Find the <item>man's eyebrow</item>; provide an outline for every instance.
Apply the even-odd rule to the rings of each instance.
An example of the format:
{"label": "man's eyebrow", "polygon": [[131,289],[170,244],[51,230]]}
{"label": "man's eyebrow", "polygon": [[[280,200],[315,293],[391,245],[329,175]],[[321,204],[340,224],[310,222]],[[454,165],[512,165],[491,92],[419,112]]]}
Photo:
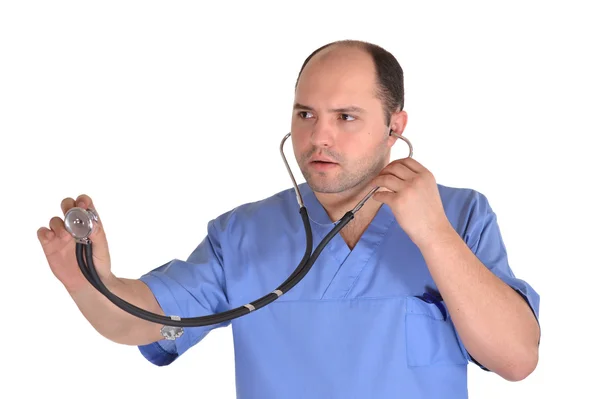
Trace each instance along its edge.
{"label": "man's eyebrow", "polygon": [[296,102],[293,108],[296,109],[300,109],[314,111],[314,109],[310,107]]}
{"label": "man's eyebrow", "polygon": [[[350,112],[359,113],[365,112],[366,111],[362,108],[357,106],[349,106],[345,107],[337,108],[327,110],[330,112],[339,113],[346,113]],[[294,103],[294,109],[299,109],[313,111],[315,109],[309,106],[298,103]]]}

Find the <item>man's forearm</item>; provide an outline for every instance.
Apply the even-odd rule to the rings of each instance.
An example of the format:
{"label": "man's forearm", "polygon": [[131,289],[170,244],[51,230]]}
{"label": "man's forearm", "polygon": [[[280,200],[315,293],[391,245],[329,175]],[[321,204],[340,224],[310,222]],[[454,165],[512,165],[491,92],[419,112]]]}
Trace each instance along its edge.
{"label": "man's forearm", "polygon": [[482,264],[452,227],[448,226],[423,243],[417,243],[433,278],[447,307],[457,331],[470,355],[486,368],[509,380],[514,381],[523,379],[535,369],[538,359],[539,328],[536,318],[528,304],[516,291],[501,280]]}
{"label": "man's forearm", "polygon": [[[128,313],[118,307],[90,284],[75,292],[69,292],[82,313],[97,331],[106,338],[118,343],[129,345],[143,345],[162,339],[159,325],[139,318]],[[141,280],[121,279],[114,276],[107,281],[102,281],[112,293],[124,300],[143,309],[162,315],[164,314],[149,288]]]}

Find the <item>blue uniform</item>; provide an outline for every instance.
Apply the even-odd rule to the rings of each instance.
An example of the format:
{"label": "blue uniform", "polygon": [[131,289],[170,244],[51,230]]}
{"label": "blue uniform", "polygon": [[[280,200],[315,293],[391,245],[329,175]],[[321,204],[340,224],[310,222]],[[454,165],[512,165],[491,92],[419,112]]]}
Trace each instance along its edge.
{"label": "blue uniform", "polygon": [[[211,329],[231,324],[234,342],[237,397],[241,399],[294,398],[467,398],[467,365],[471,358],[458,335],[419,250],[400,227],[389,207],[384,203],[352,251],[339,234],[333,238],[303,280],[276,301],[245,316],[217,325],[184,329],[184,335],[174,341],[163,341],[138,347],[147,360],[159,366],[168,365],[205,337]],[[271,292],[290,276],[305,253],[305,232],[293,188],[260,201],[242,205],[208,222],[208,234],[186,261],[176,259],[140,277],[153,292],[166,315],[194,317],[212,314],[242,306]],[[527,300],[537,319],[539,310],[539,296],[529,284],[515,277],[509,266],[496,217],[485,196],[474,190],[438,185],[446,215],[457,232],[486,266]],[[311,220],[315,248],[334,225],[308,185],[304,182],[299,187]]]}

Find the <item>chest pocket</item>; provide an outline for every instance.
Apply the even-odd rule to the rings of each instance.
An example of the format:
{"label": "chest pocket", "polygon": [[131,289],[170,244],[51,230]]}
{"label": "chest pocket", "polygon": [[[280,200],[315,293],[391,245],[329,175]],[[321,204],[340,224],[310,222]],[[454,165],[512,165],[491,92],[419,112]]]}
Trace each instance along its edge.
{"label": "chest pocket", "polygon": [[443,301],[437,302],[410,296],[406,298],[405,328],[407,365],[411,367],[417,367],[447,365],[463,365],[468,363],[466,358],[463,354],[456,332]]}

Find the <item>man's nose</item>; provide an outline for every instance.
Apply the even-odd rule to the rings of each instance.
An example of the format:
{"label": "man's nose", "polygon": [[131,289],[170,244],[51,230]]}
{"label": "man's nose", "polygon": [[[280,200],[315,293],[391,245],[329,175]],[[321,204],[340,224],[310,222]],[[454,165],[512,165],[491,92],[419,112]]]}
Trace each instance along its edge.
{"label": "man's nose", "polygon": [[329,147],[333,145],[334,137],[334,130],[329,121],[322,119],[318,119],[313,125],[313,129],[311,135],[311,144],[318,147]]}

